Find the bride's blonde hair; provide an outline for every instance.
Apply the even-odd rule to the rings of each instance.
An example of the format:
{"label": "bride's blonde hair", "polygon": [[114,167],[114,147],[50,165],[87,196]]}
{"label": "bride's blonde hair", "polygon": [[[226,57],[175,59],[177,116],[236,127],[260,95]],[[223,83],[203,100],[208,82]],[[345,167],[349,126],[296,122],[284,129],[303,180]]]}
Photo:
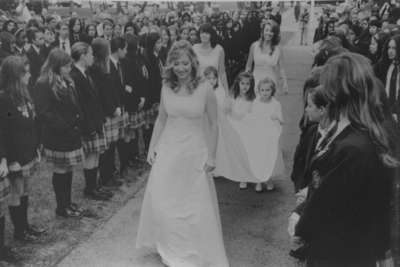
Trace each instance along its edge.
{"label": "bride's blonde hair", "polygon": [[174,62],[180,59],[183,55],[187,55],[191,63],[191,79],[188,88],[189,92],[191,93],[197,88],[200,81],[200,78],[198,74],[199,62],[195,53],[191,45],[188,41],[184,40],[176,41],[168,54],[166,66],[164,70],[163,77],[163,83],[174,91],[178,91],[178,79],[176,75],[173,70]]}

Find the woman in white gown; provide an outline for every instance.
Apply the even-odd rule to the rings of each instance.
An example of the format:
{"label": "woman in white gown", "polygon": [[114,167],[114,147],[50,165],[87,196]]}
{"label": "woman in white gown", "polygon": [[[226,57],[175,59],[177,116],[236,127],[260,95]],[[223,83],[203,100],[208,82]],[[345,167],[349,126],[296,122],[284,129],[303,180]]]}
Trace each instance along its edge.
{"label": "woman in white gown", "polygon": [[272,78],[279,88],[281,88],[286,95],[288,92],[287,77],[282,65],[282,49],[278,46],[280,39],[280,32],[279,25],[272,20],[270,20],[264,24],[261,31],[261,35],[260,39],[251,45],[248,58],[246,65],[246,70],[253,73],[256,86],[259,81],[266,77]]}
{"label": "woman in white gown", "polygon": [[[148,161],[152,166],[142,206],[137,239],[137,247],[146,247],[156,249],[165,264],[172,267],[225,267],[229,266],[224,247],[217,200],[214,184],[208,173],[214,169],[218,134],[217,117],[217,105],[215,95],[208,83],[200,83],[197,75],[198,62],[190,44],[186,41],[179,41],[174,44],[168,56],[166,69],[167,76],[163,86],[159,113],[155,126],[149,150]],[[204,125],[204,117],[208,117],[210,138],[206,138],[206,131]]]}

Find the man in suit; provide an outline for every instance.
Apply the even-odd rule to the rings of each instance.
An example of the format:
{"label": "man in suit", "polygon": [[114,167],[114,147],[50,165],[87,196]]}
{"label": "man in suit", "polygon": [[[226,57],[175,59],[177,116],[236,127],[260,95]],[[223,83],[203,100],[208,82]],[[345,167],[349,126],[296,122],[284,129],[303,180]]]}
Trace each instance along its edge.
{"label": "man in suit", "polygon": [[57,27],[59,33],[53,46],[59,48],[63,50],[68,54],[71,55],[71,44],[69,31],[69,27],[66,21],[63,21],[59,23]]}
{"label": "man in suit", "polygon": [[[113,81],[114,79],[115,90],[117,90],[120,95],[121,99],[122,113],[124,113],[126,104],[127,104],[125,100],[127,94],[132,93],[132,88],[126,84],[123,73],[121,62],[125,57],[127,52],[127,43],[125,39],[121,37],[116,37],[111,40],[110,44],[111,50],[110,61],[110,71]],[[124,140],[119,140],[117,143],[117,147],[119,155],[120,161],[120,175],[124,172],[128,166],[129,152],[127,143],[124,142]]]}
{"label": "man in suit", "polygon": [[44,35],[42,31],[36,28],[31,28],[28,32],[28,39],[31,44],[30,48],[26,54],[29,61],[30,67],[31,77],[29,83],[30,92],[33,98],[35,95],[32,91],[34,85],[40,74],[40,71],[46,59],[43,52],[44,39]]}
{"label": "man in suit", "polygon": [[111,41],[112,37],[112,33],[114,25],[113,25],[112,21],[108,20],[105,20],[103,23],[103,35],[102,37],[107,40],[110,41]]}

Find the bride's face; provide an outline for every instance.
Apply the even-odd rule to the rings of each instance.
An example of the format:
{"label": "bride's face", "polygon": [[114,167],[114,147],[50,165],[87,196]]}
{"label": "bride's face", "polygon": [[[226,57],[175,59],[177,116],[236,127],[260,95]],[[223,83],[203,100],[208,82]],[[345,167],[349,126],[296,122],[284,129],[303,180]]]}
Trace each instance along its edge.
{"label": "bride's face", "polygon": [[187,54],[182,54],[173,64],[173,71],[179,80],[183,80],[187,79],[190,75],[192,67],[192,63],[190,59]]}

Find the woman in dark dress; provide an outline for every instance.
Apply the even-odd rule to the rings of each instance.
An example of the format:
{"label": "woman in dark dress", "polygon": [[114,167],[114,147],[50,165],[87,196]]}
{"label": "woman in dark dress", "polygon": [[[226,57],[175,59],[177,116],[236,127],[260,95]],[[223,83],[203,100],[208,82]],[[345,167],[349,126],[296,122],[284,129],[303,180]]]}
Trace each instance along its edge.
{"label": "woman in dark dress", "polygon": [[333,125],[327,133],[318,140],[314,154],[306,171],[311,180],[308,190],[307,198],[290,217],[289,233],[298,237],[306,244],[306,266],[329,267],[333,266],[350,267],[363,267],[376,266],[376,261],[383,258],[389,247],[390,233],[390,197],[392,168],[398,166],[398,161],[393,156],[389,142],[389,136],[383,124],[385,117],[381,100],[381,84],[375,77],[367,58],[354,53],[343,53],[329,59],[322,71],[320,81],[328,96],[328,119]]}
{"label": "woman in dark dress", "polygon": [[73,172],[73,166],[77,165],[82,163],[84,158],[81,139],[82,137],[80,128],[82,121],[82,114],[78,103],[73,81],[70,77],[72,59],[67,53],[60,49],[56,48],[50,52],[49,56],[42,69],[41,74],[35,86],[35,91],[37,95],[35,98],[37,112],[41,125],[41,142],[44,148],[44,153],[47,161],[51,163],[53,168],[53,176],[52,180],[57,202],[56,214],[63,217],[81,217],[82,211],[76,204],[71,202],[71,192]]}

